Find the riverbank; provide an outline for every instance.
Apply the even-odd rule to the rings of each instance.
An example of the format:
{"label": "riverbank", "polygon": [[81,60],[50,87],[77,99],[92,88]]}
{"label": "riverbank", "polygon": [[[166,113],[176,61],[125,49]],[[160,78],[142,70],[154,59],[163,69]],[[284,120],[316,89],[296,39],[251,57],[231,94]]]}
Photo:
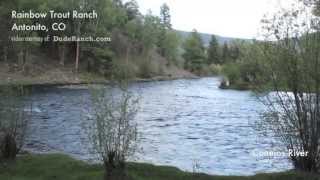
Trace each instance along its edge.
{"label": "riverbank", "polygon": [[[5,85],[9,84],[31,86],[39,86],[48,85],[46,86],[72,85],[97,84],[108,84],[109,82],[108,78],[94,73],[80,72],[77,73],[73,71],[73,66],[66,66],[62,67],[54,63],[49,64],[44,67],[40,67],[34,64],[31,69],[22,71],[20,70],[12,70],[6,63],[0,62],[0,85]],[[199,78],[199,77],[185,70],[172,66],[167,68],[163,74],[154,75],[148,78],[141,78],[139,77],[133,78],[133,81],[138,82],[161,81],[180,79],[190,79]]]}
{"label": "riverbank", "polygon": [[219,87],[220,89],[231,90],[237,90],[241,91],[254,90],[255,88],[254,86],[248,83],[242,83],[230,84],[227,86],[222,82]]}
{"label": "riverbank", "polygon": [[[0,180],[67,180],[99,180],[103,179],[103,167],[100,165],[90,165],[80,161],[76,160],[64,155],[54,154],[49,155],[25,155],[21,156],[14,162],[0,164]],[[173,167],[161,166],[155,166],[150,164],[134,163],[130,163],[128,166],[128,173],[131,180],[195,180],[193,179],[202,180],[320,180],[319,176],[309,174],[290,172],[270,174],[261,174],[249,177],[233,176],[215,176],[203,174],[197,174],[185,172]]]}

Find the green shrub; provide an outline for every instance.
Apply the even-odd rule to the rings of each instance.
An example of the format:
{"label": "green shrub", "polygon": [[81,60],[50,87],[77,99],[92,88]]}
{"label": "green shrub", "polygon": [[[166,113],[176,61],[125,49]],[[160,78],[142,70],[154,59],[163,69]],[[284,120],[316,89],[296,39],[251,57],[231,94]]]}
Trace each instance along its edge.
{"label": "green shrub", "polygon": [[130,80],[135,78],[137,73],[137,69],[135,65],[133,63],[131,59],[130,60],[116,59],[118,60],[114,60],[112,63],[111,77],[116,80]]}
{"label": "green shrub", "polygon": [[225,79],[229,80],[230,84],[236,84],[241,78],[241,74],[240,65],[236,63],[230,63],[223,65],[222,72],[222,74],[227,78]]}
{"label": "green shrub", "polygon": [[156,63],[152,61],[150,57],[143,57],[139,59],[138,66],[139,68],[138,73],[138,77],[145,78],[151,78],[153,75],[158,74],[160,69]]}
{"label": "green shrub", "polygon": [[218,64],[211,64],[209,67],[210,73],[213,75],[220,75],[222,72],[222,66]]}

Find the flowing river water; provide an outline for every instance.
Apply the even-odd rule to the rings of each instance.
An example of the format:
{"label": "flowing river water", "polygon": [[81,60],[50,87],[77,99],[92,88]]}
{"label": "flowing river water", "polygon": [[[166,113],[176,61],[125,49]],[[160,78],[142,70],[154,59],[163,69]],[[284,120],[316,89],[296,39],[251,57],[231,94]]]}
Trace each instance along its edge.
{"label": "flowing river water", "polygon": [[[275,172],[288,170],[292,167],[287,158],[282,157],[274,158],[264,158],[256,156],[255,152],[263,152],[281,148],[280,144],[273,138],[262,137],[253,127],[255,122],[259,119],[259,114],[265,107],[258,101],[252,92],[248,91],[224,90],[219,89],[219,78],[214,77],[189,80],[180,80],[156,82],[136,83],[130,87],[130,90],[139,95],[141,108],[136,118],[139,125],[140,138],[139,145],[141,149],[133,160],[161,165],[168,165],[177,167],[187,171],[195,171],[220,175],[250,175],[263,172]],[[83,129],[83,120],[89,107],[89,92],[86,88],[77,87],[55,87],[38,89],[32,96],[34,103],[34,114],[29,129],[25,149],[39,153],[57,152],[64,153],[81,160],[90,161],[95,160],[96,156],[92,155],[89,150],[90,145],[88,137]]]}

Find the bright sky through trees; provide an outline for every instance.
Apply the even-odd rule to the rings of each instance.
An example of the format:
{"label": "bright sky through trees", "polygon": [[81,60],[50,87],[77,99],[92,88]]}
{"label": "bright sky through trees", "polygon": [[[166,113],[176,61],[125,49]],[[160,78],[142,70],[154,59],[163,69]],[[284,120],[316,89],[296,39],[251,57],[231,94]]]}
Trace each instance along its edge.
{"label": "bright sky through trees", "polygon": [[280,8],[286,8],[295,1],[293,0],[136,0],[139,4],[141,12],[144,14],[151,10],[155,14],[159,14],[160,4],[167,3],[171,10],[173,28],[180,30],[190,31],[196,28],[199,32],[210,33],[229,37],[250,38],[256,37],[260,26],[260,21],[263,17],[264,14],[274,12]]}

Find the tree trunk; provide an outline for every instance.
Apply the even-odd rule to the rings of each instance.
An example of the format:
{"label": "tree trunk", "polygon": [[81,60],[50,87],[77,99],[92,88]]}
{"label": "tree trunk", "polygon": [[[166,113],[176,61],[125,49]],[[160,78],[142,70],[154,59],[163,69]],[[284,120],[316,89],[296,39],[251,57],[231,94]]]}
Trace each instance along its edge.
{"label": "tree trunk", "polygon": [[[79,58],[80,54],[80,43],[77,39],[76,44],[76,57],[75,62],[76,60],[75,65],[75,71],[78,72],[79,70],[79,60],[80,56]],[[80,28],[81,24],[78,20],[77,26],[77,30],[76,32],[77,34],[77,38],[80,38]]]}
{"label": "tree trunk", "polygon": [[22,70],[24,73],[25,69],[25,66],[27,62],[28,52],[27,48],[24,48],[23,51],[23,56],[22,61],[23,59],[22,66]]}
{"label": "tree trunk", "polygon": [[60,65],[64,66],[65,64],[65,52],[66,46],[64,42],[60,47],[59,51],[60,55]]}
{"label": "tree trunk", "polygon": [[8,61],[8,50],[7,46],[4,46],[3,49],[3,59],[6,64]]}
{"label": "tree trunk", "polygon": [[76,72],[78,72],[79,68],[79,57],[80,49],[79,45],[80,47],[79,42],[78,40],[76,43],[76,53],[75,68]]}
{"label": "tree trunk", "polygon": [[125,168],[120,167],[116,167],[110,164],[105,164],[105,171],[104,180],[127,180],[129,179],[126,173],[126,172]]}
{"label": "tree trunk", "polygon": [[22,49],[20,49],[18,53],[18,57],[17,70],[20,70],[21,66],[22,68],[23,69],[24,64],[23,66],[24,62],[23,64],[24,60],[24,53]]}

